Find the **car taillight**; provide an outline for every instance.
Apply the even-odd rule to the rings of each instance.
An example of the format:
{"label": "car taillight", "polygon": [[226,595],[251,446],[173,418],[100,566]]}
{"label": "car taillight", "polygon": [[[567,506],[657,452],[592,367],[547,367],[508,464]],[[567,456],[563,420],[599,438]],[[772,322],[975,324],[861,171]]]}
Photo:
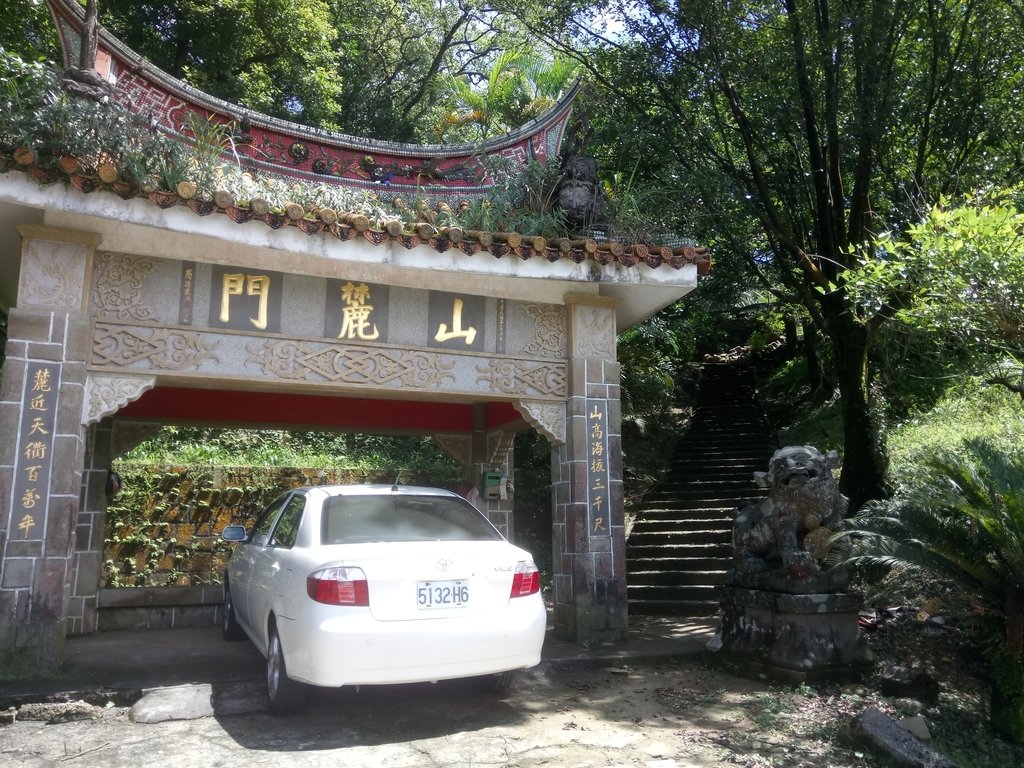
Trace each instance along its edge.
{"label": "car taillight", "polygon": [[540,589],[540,574],[535,564],[531,561],[519,561],[516,566],[513,579],[510,597],[512,598],[530,595],[537,593]]}
{"label": "car taillight", "polygon": [[331,605],[369,606],[367,581],[362,569],[353,567],[327,567],[307,576],[307,592],[310,598],[318,602]]}

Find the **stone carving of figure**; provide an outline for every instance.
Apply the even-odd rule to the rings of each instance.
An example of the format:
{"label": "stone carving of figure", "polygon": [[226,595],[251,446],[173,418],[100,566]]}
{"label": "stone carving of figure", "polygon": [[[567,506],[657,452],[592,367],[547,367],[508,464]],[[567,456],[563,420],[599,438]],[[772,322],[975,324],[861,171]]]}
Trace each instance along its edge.
{"label": "stone carving of figure", "polygon": [[108,101],[113,91],[113,86],[95,68],[98,46],[99,31],[97,18],[98,14],[96,0],[87,0],[86,14],[81,37],[81,47],[78,67],[68,67],[63,74],[63,86],[71,93],[77,96],[104,103]]}
{"label": "stone carving of figure", "polygon": [[562,175],[557,189],[557,202],[571,224],[586,229],[606,229],[608,225],[608,213],[604,190],[597,177],[598,165],[597,160],[586,155],[587,146],[592,130],[587,119],[583,116],[574,123],[568,137],[568,145],[561,164]]}
{"label": "stone carving of figure", "polygon": [[733,530],[734,564],[731,583],[735,586],[764,590],[805,594],[847,591],[849,581],[845,568],[829,567],[823,562],[829,551],[829,538],[847,512],[848,500],[840,492],[831,470],[840,462],[835,450],[825,456],[812,446],[790,446],[779,450],[771,457],[768,473],[755,473],[758,481],[770,490],[766,499],[749,502],[738,511]]}

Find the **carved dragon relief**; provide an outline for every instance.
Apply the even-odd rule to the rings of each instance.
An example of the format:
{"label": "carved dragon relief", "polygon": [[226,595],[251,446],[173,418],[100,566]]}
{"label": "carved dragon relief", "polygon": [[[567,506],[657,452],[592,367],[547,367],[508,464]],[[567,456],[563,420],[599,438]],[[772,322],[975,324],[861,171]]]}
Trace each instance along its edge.
{"label": "carved dragon relief", "polygon": [[156,380],[154,376],[130,376],[89,373],[86,381],[82,420],[82,425],[88,425],[98,421],[104,417],[112,414],[128,403],[138,399],[142,394],[155,386]]}
{"label": "carved dragon relief", "polygon": [[92,305],[97,314],[124,320],[130,319],[143,321],[154,320],[154,315],[150,307],[143,304],[140,293],[145,278],[154,266],[152,261],[143,257],[106,252],[98,255],[95,263],[92,300]]}
{"label": "carved dragon relief", "polygon": [[517,400],[512,403],[516,409],[528,423],[546,437],[552,444],[559,445],[564,444],[566,440],[566,408],[565,403],[540,402],[524,400]]}

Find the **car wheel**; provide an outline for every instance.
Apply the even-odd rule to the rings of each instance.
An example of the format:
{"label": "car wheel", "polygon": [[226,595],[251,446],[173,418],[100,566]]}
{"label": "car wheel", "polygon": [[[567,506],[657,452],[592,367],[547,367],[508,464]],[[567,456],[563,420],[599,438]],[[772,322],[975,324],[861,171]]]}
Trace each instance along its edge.
{"label": "car wheel", "polygon": [[301,709],[305,702],[306,690],[304,685],[292,680],[288,676],[283,650],[276,628],[272,625],[269,631],[266,662],[268,698],[270,711],[276,714],[291,714]]}
{"label": "car wheel", "polygon": [[510,670],[505,672],[484,676],[481,680],[483,690],[487,692],[500,693],[504,693],[510,690],[513,686],[518,678],[518,670]]}
{"label": "car wheel", "polygon": [[244,639],[245,633],[237,620],[228,583],[225,580],[224,587],[224,594],[222,614],[222,630],[223,638],[228,641],[236,641]]}

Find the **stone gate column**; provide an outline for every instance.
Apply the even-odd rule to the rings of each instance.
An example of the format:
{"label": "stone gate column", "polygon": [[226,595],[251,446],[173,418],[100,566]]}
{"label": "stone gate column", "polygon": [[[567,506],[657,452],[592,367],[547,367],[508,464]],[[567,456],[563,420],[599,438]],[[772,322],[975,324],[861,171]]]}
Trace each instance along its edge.
{"label": "stone gate column", "polygon": [[625,533],[622,478],[619,365],[616,360],[616,301],[590,295],[571,295],[566,297],[569,319],[569,375],[565,441],[552,447],[553,509],[553,566],[555,574],[555,632],[561,637],[585,644],[623,639],[628,625],[625,561]]}
{"label": "stone gate column", "polygon": [[0,515],[0,677],[50,675],[58,672],[65,635],[75,525],[80,501],[84,447],[82,419],[87,356],[91,347],[88,304],[92,254],[100,239],[96,234],[20,225],[23,242],[17,306],[9,313],[8,338],[0,398],[0,487],[3,511]]}

